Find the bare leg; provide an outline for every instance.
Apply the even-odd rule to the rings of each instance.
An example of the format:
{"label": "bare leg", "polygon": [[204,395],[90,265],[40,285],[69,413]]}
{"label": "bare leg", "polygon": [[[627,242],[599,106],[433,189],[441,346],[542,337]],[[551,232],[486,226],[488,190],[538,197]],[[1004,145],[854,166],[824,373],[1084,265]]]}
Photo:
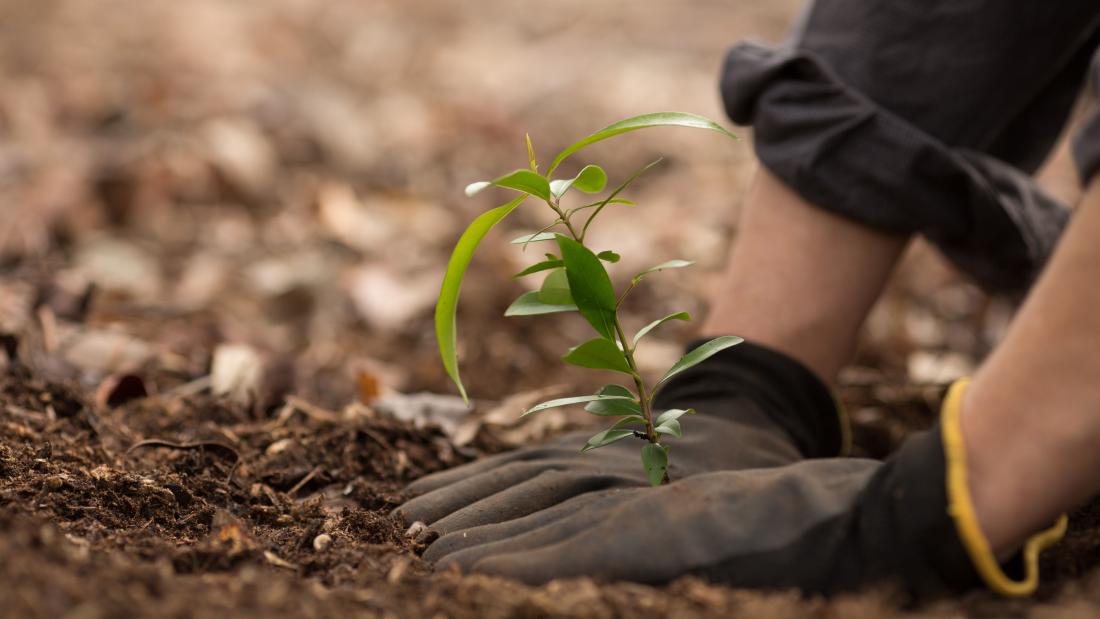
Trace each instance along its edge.
{"label": "bare leg", "polygon": [[709,334],[729,333],[739,335],[783,352],[801,361],[829,383],[853,355],[858,331],[906,245],[908,237],[886,234],[820,209],[807,202],[762,168],[757,174],[745,202],[724,280],[711,301],[711,311],[703,331]]}
{"label": "bare leg", "polygon": [[969,485],[980,525],[995,552],[1002,557],[1011,552],[1030,534],[1052,523],[1059,513],[1081,503],[1100,490],[1100,182],[1092,183],[1053,257],[1015,319],[1004,340],[979,370],[962,401],[960,422],[967,453]]}

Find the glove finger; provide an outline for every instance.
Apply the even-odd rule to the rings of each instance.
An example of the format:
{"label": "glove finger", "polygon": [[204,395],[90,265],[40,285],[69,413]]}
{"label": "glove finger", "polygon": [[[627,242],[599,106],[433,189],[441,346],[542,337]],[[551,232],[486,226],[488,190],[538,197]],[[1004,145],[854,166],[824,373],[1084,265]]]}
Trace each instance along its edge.
{"label": "glove finger", "polygon": [[551,507],[535,512],[523,517],[503,522],[478,526],[451,532],[437,539],[423,554],[424,559],[435,562],[449,555],[475,547],[505,541],[546,526],[573,515],[579,511],[594,508],[604,503],[604,492],[590,492],[572,498]]}
{"label": "glove finger", "polygon": [[430,524],[479,501],[530,479],[541,473],[566,467],[569,463],[558,460],[549,461],[515,462],[500,466],[470,477],[454,479],[451,483],[421,495],[406,502],[397,509],[404,514],[407,523],[418,521]]}
{"label": "glove finger", "polygon": [[[503,544],[466,566],[469,570],[507,576],[533,585],[554,579],[587,576],[599,579],[658,584],[689,573],[701,573],[737,586],[789,582],[792,557],[804,557],[807,564],[818,562],[835,550],[835,536],[854,523],[849,518],[854,498],[882,464],[876,461],[849,459],[810,460],[781,468],[702,474],[654,489],[620,494],[620,499],[599,510],[584,509],[583,519],[589,526],[568,527],[574,532],[548,544]],[[565,528],[570,519],[551,526]],[[888,499],[893,507],[897,497]]]}
{"label": "glove finger", "polygon": [[[561,436],[551,444],[533,448],[520,449],[490,457],[423,477],[413,482],[406,488],[415,495],[423,494],[493,470],[516,462],[532,462],[544,460],[557,460],[565,458],[577,459],[579,447],[584,444],[586,436],[579,434]],[[563,440],[568,442],[569,447],[564,446]]]}
{"label": "glove finger", "polygon": [[[678,550],[653,543],[663,538],[653,536],[644,514],[627,511],[631,517],[631,522],[616,521],[618,510],[631,501],[629,496],[610,501],[598,508],[588,507],[571,517],[517,538],[460,552],[444,562],[459,562],[464,570],[504,576],[534,585],[540,585],[552,580],[586,576],[606,580],[628,580],[644,583],[663,583],[675,575],[686,573],[686,565],[675,559],[670,561],[660,552],[671,550],[674,556],[682,554]],[[617,522],[608,531],[608,522]]]}
{"label": "glove finger", "polygon": [[622,486],[639,486],[643,482],[620,475],[581,470],[551,470],[542,472],[526,481],[476,502],[433,523],[429,529],[443,535],[458,530],[516,519],[561,503],[580,494]]}
{"label": "glove finger", "polygon": [[468,569],[487,557],[529,551],[560,542],[594,526],[604,518],[606,511],[620,500],[623,489],[615,489],[609,491],[580,495],[549,509],[534,513],[519,519],[455,532],[438,540],[425,554],[425,558],[437,562],[437,569],[445,569],[453,565]]}
{"label": "glove finger", "polygon": [[[572,552],[576,545],[576,540],[583,535],[584,529],[580,527],[570,527],[566,536],[564,527],[560,539],[548,536],[548,542],[539,547],[529,549],[523,548],[506,552],[488,553],[474,561],[461,564],[466,571],[502,576],[532,585],[542,585],[552,580],[585,577],[591,577],[609,580],[620,580],[614,575],[608,575],[603,569],[591,563],[575,559]],[[633,578],[638,582],[648,582],[647,578]],[[596,521],[590,520],[585,524],[594,525]]]}

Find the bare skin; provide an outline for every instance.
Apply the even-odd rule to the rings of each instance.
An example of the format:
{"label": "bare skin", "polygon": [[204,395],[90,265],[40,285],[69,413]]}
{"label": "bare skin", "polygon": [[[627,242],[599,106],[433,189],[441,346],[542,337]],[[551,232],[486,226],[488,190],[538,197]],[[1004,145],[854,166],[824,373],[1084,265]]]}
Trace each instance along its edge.
{"label": "bare skin", "polygon": [[[1074,221],[1002,343],[976,374],[962,405],[961,425],[968,456],[969,484],[982,529],[998,557],[1009,556],[1031,534],[1051,524],[1059,514],[1100,491],[1100,303],[1100,184],[1097,180],[1086,192]],[[759,172],[747,197],[723,283],[712,300],[712,311],[703,329],[707,333],[735,333],[781,351],[803,362],[828,383],[852,357],[859,329],[906,246],[908,238],[885,234],[829,213],[805,201],[764,170]]]}
{"label": "bare skin", "polygon": [[738,237],[732,248],[724,279],[711,303],[711,311],[702,331],[712,334],[733,333],[783,352],[802,362],[829,384],[853,355],[859,329],[894,268],[909,238],[886,234],[811,205],[761,167],[746,198],[737,227]]}
{"label": "bare skin", "polygon": [[1089,186],[1072,221],[1049,264],[1023,305],[1003,341],[978,371],[962,402],[961,423],[967,453],[970,487],[980,524],[994,551],[1002,558],[1015,550],[1029,535],[1051,524],[1060,513],[1100,492],[1100,268],[1100,180]]}

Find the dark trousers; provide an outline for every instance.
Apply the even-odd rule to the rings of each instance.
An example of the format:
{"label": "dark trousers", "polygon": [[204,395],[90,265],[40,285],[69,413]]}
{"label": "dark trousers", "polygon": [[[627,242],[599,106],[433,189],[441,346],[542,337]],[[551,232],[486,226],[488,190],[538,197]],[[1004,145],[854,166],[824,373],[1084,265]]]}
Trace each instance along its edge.
{"label": "dark trousers", "polygon": [[[1100,0],[817,0],[809,5],[787,42],[776,47],[742,42],[728,52],[720,84],[727,112],[736,123],[753,125],[755,150],[762,164],[811,203],[884,231],[924,234],[956,264],[991,289],[1025,291],[1042,266],[1068,220],[1069,210],[1039,189],[1030,177],[1051,151],[1090,73],[1090,60],[1100,45]],[[1093,111],[1076,138],[1073,151],[1082,182],[1087,182],[1100,167],[1100,116]],[[1100,78],[1099,54],[1091,72]]]}

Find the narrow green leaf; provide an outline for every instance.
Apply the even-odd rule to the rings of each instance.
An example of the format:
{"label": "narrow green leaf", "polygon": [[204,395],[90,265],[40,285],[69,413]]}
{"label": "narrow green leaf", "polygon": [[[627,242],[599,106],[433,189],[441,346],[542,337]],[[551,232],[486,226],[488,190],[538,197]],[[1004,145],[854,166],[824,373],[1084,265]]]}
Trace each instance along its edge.
{"label": "narrow green leaf", "polygon": [[595,219],[603,209],[608,205],[616,202],[616,196],[624,190],[639,177],[653,167],[661,162],[663,158],[659,158],[635,171],[605,198],[596,204],[594,209],[585,222],[580,233],[580,238],[584,238],[589,228]]}
{"label": "narrow green leaf", "polygon": [[637,204],[630,200],[618,198],[601,200],[582,205],[574,208],[569,212],[578,212],[585,209],[604,206],[608,204],[620,204],[628,206],[634,206]]}
{"label": "narrow green leaf", "polygon": [[641,449],[641,455],[643,466],[646,472],[648,480],[652,486],[657,486],[661,484],[668,466],[668,452],[666,447],[652,443],[648,443]]}
{"label": "narrow green leaf", "polygon": [[532,242],[555,240],[558,236],[554,233],[548,232],[541,232],[539,233],[529,234],[514,239],[509,242],[512,244],[526,244]]}
{"label": "narrow green leaf", "polygon": [[557,239],[562,255],[572,296],[581,313],[600,335],[610,340],[615,338],[615,321],[616,299],[611,281],[599,258],[590,250],[574,240],[559,234]]}
{"label": "narrow green leaf", "polygon": [[468,398],[458,370],[457,353],[456,314],[461,284],[466,270],[480,242],[493,227],[523,202],[527,196],[522,196],[506,204],[495,208],[478,216],[466,229],[457,242],[447,265],[435,311],[435,327],[438,346],[441,358],[448,375],[456,385],[464,401],[468,403]]}
{"label": "narrow green leaf", "polygon": [[612,427],[619,428],[624,427],[630,424],[638,424],[644,427],[645,423],[644,417],[634,414],[636,415],[629,415],[625,416],[616,422],[616,424]]}
{"label": "narrow green leaf", "polygon": [[586,165],[574,178],[554,180],[550,182],[551,193],[560,198],[572,187],[586,193],[596,193],[602,191],[606,185],[607,179],[606,172],[598,165]]}
{"label": "narrow green leaf", "polygon": [[581,449],[582,453],[593,449],[607,445],[627,437],[635,435],[635,430],[625,427],[631,424],[640,424],[644,426],[645,420],[640,416],[629,416],[617,421],[607,429],[591,437]]}
{"label": "narrow green leaf", "polygon": [[639,403],[632,398],[631,400],[612,400],[594,401],[585,406],[585,410],[590,413],[599,416],[637,415],[641,413],[641,408]]}
{"label": "narrow green leaf", "polygon": [[675,320],[688,321],[692,319],[687,312],[676,312],[678,313],[673,313],[650,323],[637,332],[633,339],[633,344],[636,346],[641,339],[654,329],[664,323],[670,320]]}
{"label": "narrow green leaf", "polygon": [[517,190],[546,200],[550,199],[550,186],[546,178],[530,170],[519,169],[491,181],[483,181],[472,183],[466,187],[465,194],[470,198],[490,186],[497,186]]}
{"label": "narrow green leaf", "polygon": [[629,399],[622,396],[606,395],[586,395],[584,396],[576,396],[556,399],[547,401],[534,406],[523,412],[523,416],[551,408],[602,400],[623,399]]}
{"label": "narrow green leaf", "polygon": [[597,257],[609,263],[617,263],[621,259],[621,255],[609,250],[598,252]]}
{"label": "narrow green leaf", "polygon": [[735,336],[722,336],[709,341],[687,353],[676,362],[656,384],[654,391],[674,376],[696,365],[720,351],[743,342],[743,338]]}
{"label": "narrow green leaf", "polygon": [[609,429],[598,433],[590,438],[582,448],[581,453],[586,452],[601,447],[605,446],[634,435],[634,430],[626,429]]}
{"label": "narrow green leaf", "polygon": [[682,416],[686,414],[695,414],[695,410],[690,408],[688,409],[670,409],[665,411],[658,416],[654,422],[655,424],[659,426],[671,420],[677,420]]}
{"label": "narrow green leaf", "polygon": [[658,112],[633,117],[614,123],[594,133],[571,145],[559,153],[552,162],[547,172],[548,177],[567,157],[590,145],[622,133],[650,127],[663,126],[680,126],[706,129],[716,131],[735,139],[736,136],[707,118],[694,114],[675,112]]}
{"label": "narrow green leaf", "polygon": [[595,338],[573,348],[562,358],[565,362],[582,367],[611,370],[633,375],[632,371],[623,352],[613,341],[603,338]]}
{"label": "narrow green leaf", "polygon": [[565,269],[557,269],[550,272],[546,277],[538,293],[538,300],[543,303],[549,305],[575,305],[573,298],[570,292],[570,288]]}
{"label": "narrow green leaf", "polygon": [[514,275],[513,278],[520,278],[535,273],[551,269],[563,267],[564,263],[558,259],[552,259],[543,261],[530,266],[529,267]]}
{"label": "narrow green leaf", "polygon": [[659,264],[635,275],[632,279],[635,283],[647,275],[664,270],[669,269],[685,268],[694,264],[693,261],[674,259]]}
{"label": "narrow green leaf", "polygon": [[573,311],[579,311],[575,305],[563,305],[547,304],[539,301],[539,291],[531,291],[523,294],[512,303],[507,309],[504,314],[505,317],[538,315]]}
{"label": "narrow green leaf", "polygon": [[682,428],[679,420],[671,419],[662,424],[655,427],[655,432],[679,438],[682,437]]}
{"label": "narrow green leaf", "polygon": [[609,384],[600,388],[596,393],[598,395],[612,395],[621,396],[633,399],[637,396],[628,388],[617,384]]}
{"label": "narrow green leaf", "polygon": [[525,133],[525,142],[531,171],[537,173],[538,166],[537,165],[534,148],[529,133]]}

